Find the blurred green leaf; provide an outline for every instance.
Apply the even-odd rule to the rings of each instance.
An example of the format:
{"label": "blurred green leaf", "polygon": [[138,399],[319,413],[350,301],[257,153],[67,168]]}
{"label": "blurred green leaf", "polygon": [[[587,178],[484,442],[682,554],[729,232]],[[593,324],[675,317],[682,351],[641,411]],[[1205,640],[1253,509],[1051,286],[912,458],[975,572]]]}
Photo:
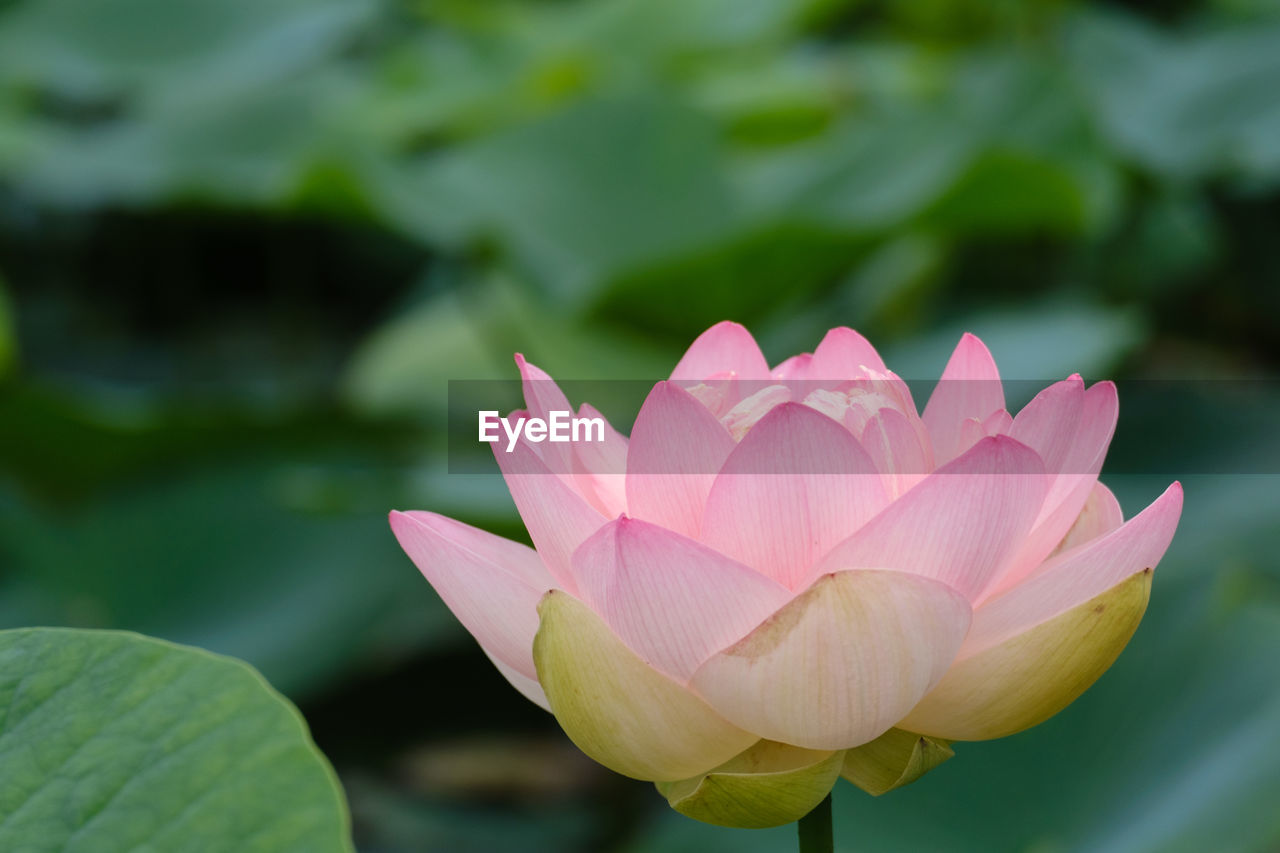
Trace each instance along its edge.
{"label": "blurred green leaf", "polygon": [[0,276],[0,379],[12,368],[17,356],[17,342],[15,326],[10,300],[6,292],[4,279]]}
{"label": "blurred green leaf", "polygon": [[1091,382],[1105,377],[1118,360],[1139,344],[1146,334],[1140,315],[1136,311],[1110,308],[1075,300],[1054,300],[1023,304],[1017,308],[997,308],[976,312],[960,320],[948,322],[906,343],[888,349],[885,362],[900,376],[910,379],[939,377],[954,348],[965,331],[978,335],[992,352],[1003,379],[1052,381],[1078,372]]}
{"label": "blurred green leaf", "polygon": [[136,93],[185,99],[194,91],[256,88],[266,80],[288,72],[332,49],[375,9],[368,0],[227,0],[214,4],[190,0],[100,0],[87,6],[72,0],[22,1],[0,11],[0,79],[41,87],[73,99],[107,99]]}
{"label": "blurred green leaf", "polygon": [[1273,182],[1280,174],[1280,105],[1274,95],[1280,83],[1280,29],[1273,24],[1221,28],[1178,36],[1167,35],[1130,17],[1095,14],[1081,17],[1069,32],[1069,44],[1076,71],[1096,106],[1101,125],[1115,145],[1148,168],[1182,179],[1221,174]]}
{"label": "blurred green leaf", "polygon": [[0,788],[0,847],[10,850],[117,851],[140,849],[226,850],[312,853],[352,850],[344,798],[329,764],[312,744],[302,717],[253,670],[241,662],[135,635],[42,628],[0,632],[0,751],[5,783]]}
{"label": "blurred green leaf", "polygon": [[[125,427],[68,419],[76,414],[38,407],[27,397],[27,415],[4,417],[6,454],[25,453],[34,468],[5,461],[6,483],[0,480],[0,627],[42,624],[131,629],[247,659],[294,696],[315,689],[360,662],[394,659],[424,644],[461,642],[466,635],[395,544],[386,522],[386,511],[401,501],[412,507],[409,484],[388,468],[396,453],[393,442],[387,457],[359,447],[358,433],[339,431],[324,439],[315,425],[236,432],[230,427],[215,440],[207,427],[154,423]],[[58,459],[69,482],[53,489],[53,472],[41,459]],[[450,509],[447,491],[417,495],[439,509]],[[487,515],[510,513],[508,498],[504,500]],[[51,494],[32,493],[36,485],[52,489]]]}
{"label": "blurred green leaf", "polygon": [[738,218],[733,198],[721,173],[715,129],[704,117],[674,102],[650,96],[587,102],[541,121],[478,141],[431,161],[417,179],[398,188],[400,222],[431,240],[497,240],[544,291],[559,299],[582,298],[614,276],[634,266],[664,259],[728,237]]}

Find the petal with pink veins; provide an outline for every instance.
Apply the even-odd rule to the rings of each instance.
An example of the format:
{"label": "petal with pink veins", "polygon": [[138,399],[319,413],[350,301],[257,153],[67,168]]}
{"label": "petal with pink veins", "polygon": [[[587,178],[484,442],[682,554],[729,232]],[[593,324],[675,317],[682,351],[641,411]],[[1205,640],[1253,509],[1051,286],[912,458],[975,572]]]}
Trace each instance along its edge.
{"label": "petal with pink veins", "polygon": [[943,464],[958,456],[965,449],[958,446],[960,425],[967,419],[974,418],[981,423],[994,412],[1005,408],[1003,390],[998,371],[987,347],[974,335],[966,332],[961,338],[927,404],[922,417],[931,437],[936,464]]}
{"label": "petal with pink veins", "polygon": [[571,591],[575,590],[571,570],[571,556],[580,544],[608,521],[559,475],[552,472],[525,440],[520,439],[510,453],[495,443],[494,453],[516,507],[546,568],[561,587]]}
{"label": "petal with pink veins", "polygon": [[793,589],[807,578],[811,563],[889,503],[887,490],[870,457],[846,428],[811,408],[795,403],[784,403],[760,420],[728,457],[709,494],[702,524],[702,541],[716,549]]}
{"label": "petal with pink veins", "polygon": [[953,740],[979,740],[1007,736],[1043,722],[1073,701],[1110,667],[1137,628],[1147,605],[1153,570],[1169,545],[1181,511],[1183,493],[1177,482],[1141,514],[1112,532],[1057,556],[1024,583],[976,609],[970,632],[950,669],[936,687],[898,724],[909,730]]}
{"label": "petal with pink veins", "polygon": [[601,433],[602,441],[596,441],[597,431],[588,424],[584,429],[590,435],[582,435],[570,444],[573,454],[574,476],[578,490],[591,505],[604,515],[611,518],[627,511],[625,476],[627,468],[628,439],[613,428],[603,414],[585,402],[579,409],[578,418],[598,420],[604,425]]}
{"label": "petal with pink veins", "polygon": [[755,340],[747,329],[740,324],[729,321],[722,321],[701,334],[688,349],[671,374],[671,379],[681,381],[697,381],[730,374],[739,379],[752,380],[763,380],[769,378],[769,367]]}
{"label": "petal with pink veins", "polygon": [[891,496],[896,499],[922,480],[933,468],[930,450],[921,439],[917,431],[903,414],[895,409],[886,407],[881,409],[867,424],[862,434],[861,443],[890,487]]}
{"label": "petal with pink veins", "polygon": [[699,535],[705,503],[716,475],[735,446],[735,442],[724,427],[706,407],[674,382],[659,382],[651,391],[637,416],[630,441],[627,459],[626,496],[631,516],[651,521],[692,538]]}
{"label": "petal with pink veins", "polygon": [[520,685],[508,670],[536,683],[531,647],[538,625],[537,606],[544,593],[556,585],[533,549],[434,513],[416,512],[391,512],[390,523],[399,543],[451,611],[517,687],[529,696],[528,684]]}
{"label": "petal with pink veins", "polygon": [[1155,567],[1165,552],[1174,534],[1181,512],[1183,495],[1181,485],[1175,482],[1154,502],[1131,520],[1107,534],[1061,554],[1043,564],[1034,574],[1012,589],[989,600],[976,610],[973,627],[962,651],[962,657],[995,645],[1012,636],[1027,630],[1108,589],[1134,573]]}
{"label": "petal with pink veins", "polygon": [[814,573],[856,568],[888,568],[911,572],[943,582],[964,594],[971,601],[977,599],[1013,556],[1039,510],[1046,486],[1043,465],[1033,451],[1009,437],[982,438],[971,450],[931,474],[824,557]]}
{"label": "petal with pink veins", "polygon": [[[549,421],[552,411],[573,412],[567,398],[549,374],[525,360],[522,354],[516,353],[513,357],[521,375],[523,394],[529,416]],[[566,444],[546,441],[539,444],[538,453],[556,474],[571,474],[573,469],[571,448]]]}
{"label": "petal with pink veins", "polygon": [[1081,423],[1085,391],[1083,382],[1077,374],[1068,379],[1055,383],[1044,389],[1023,408],[1014,419],[1009,435],[1035,450],[1044,462],[1047,473],[1053,478],[1065,472],[1064,465]]}
{"label": "petal with pink veins", "polygon": [[575,552],[573,566],[581,597],[634,652],[657,669],[685,684],[695,669],[713,653],[739,640],[793,597],[786,588],[750,568],[696,542],[649,523],[623,517],[602,528]]}
{"label": "petal with pink veins", "polygon": [[890,571],[857,570],[825,575],[745,638],[708,659],[695,673],[690,686],[729,722],[765,738],[811,749],[846,749],[868,742],[892,727],[943,675],[965,636],[971,614],[966,599],[945,585],[919,576]]}
{"label": "petal with pink veins", "polygon": [[1099,382],[1083,393],[1082,410],[1068,448],[1059,459],[1057,476],[1050,468],[1050,485],[1044,504],[1030,534],[1006,573],[989,591],[989,595],[998,594],[1014,586],[1039,566],[1055,548],[1073,524],[1087,501],[1103,465],[1107,449],[1113,435],[1118,415],[1118,403],[1115,385],[1110,382]]}
{"label": "petal with pink veins", "polygon": [[883,373],[886,367],[877,351],[864,336],[847,327],[837,327],[828,331],[814,352],[809,378],[820,380],[846,380],[867,376],[867,369]]}

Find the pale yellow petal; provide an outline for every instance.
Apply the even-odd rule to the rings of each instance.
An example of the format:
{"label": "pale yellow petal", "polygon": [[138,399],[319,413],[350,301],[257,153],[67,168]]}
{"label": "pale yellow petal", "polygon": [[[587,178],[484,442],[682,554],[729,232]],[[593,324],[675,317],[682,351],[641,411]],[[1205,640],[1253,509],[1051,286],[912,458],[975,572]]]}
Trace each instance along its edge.
{"label": "pale yellow petal", "polygon": [[759,738],[730,724],[684,687],[653,669],[620,641],[597,615],[571,595],[555,589],[545,595],[539,607],[541,620],[533,651],[539,681],[555,716],[572,741],[590,757],[620,774],[649,781],[683,780],[714,768],[748,748]]}
{"label": "pale yellow petal", "polygon": [[672,808],[689,817],[715,825],[740,828],[766,828],[795,822],[817,806],[830,791],[840,773],[842,753],[838,751],[815,751],[764,740],[709,773],[678,782],[658,783],[658,790],[667,798]]}
{"label": "pale yellow petal", "polygon": [[1152,570],[1139,571],[1110,589],[1081,604],[1000,643],[954,663],[936,687],[897,725],[902,728],[952,740],[982,740],[1007,736],[1043,722],[1075,700],[1109,668],[1134,633],[1144,613],[1150,590]]}
{"label": "pale yellow petal", "polygon": [[947,741],[894,728],[873,741],[845,752],[841,776],[868,793],[877,796],[915,781],[927,772],[955,755]]}

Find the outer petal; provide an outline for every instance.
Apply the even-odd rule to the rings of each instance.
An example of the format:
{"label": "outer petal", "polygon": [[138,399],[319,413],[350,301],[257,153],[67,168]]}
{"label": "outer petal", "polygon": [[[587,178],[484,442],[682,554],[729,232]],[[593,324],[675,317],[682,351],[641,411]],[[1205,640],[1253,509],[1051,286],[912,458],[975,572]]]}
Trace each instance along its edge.
{"label": "outer petal", "polygon": [[899,569],[939,580],[975,600],[1009,562],[1037,514],[1046,489],[1042,463],[1031,450],[1006,436],[986,437],[959,458],[937,470],[834,549],[819,564],[816,572],[868,567]]}
{"label": "outer petal", "polygon": [[1129,576],[1110,590],[1004,642],[957,662],[932,692],[899,725],[951,740],[982,740],[1007,736],[1041,723],[1071,703],[1109,668],[1135,631],[1146,608],[1150,587],[1151,569]]}
{"label": "outer petal", "polygon": [[688,690],[650,667],[628,649],[588,607],[562,591],[548,592],[539,608],[542,622],[535,639],[533,653],[540,681],[558,721],[572,741],[587,755],[622,775],[652,781],[672,781],[692,777],[722,764],[754,743],[759,737],[732,726]]}
{"label": "outer petal", "polygon": [[769,378],[768,365],[756,342],[748,330],[739,324],[729,321],[722,321],[704,332],[694,341],[671,374],[671,380],[694,381],[730,375],[739,379],[760,380]]}
{"label": "outer petal", "polygon": [[983,605],[975,614],[973,626],[956,661],[942,681],[901,724],[906,728],[950,739],[970,740],[1000,737],[1039,723],[1069,704],[1109,667],[1132,635],[1145,609],[1152,570],[1167,549],[1181,512],[1181,487],[1175,483],[1153,504],[1121,528],[1054,558],[1023,584]]}
{"label": "outer petal", "polygon": [[574,571],[582,598],[635,653],[656,668],[685,684],[696,668],[713,653],[737,641],[790,600],[792,594],[782,585],[700,544],[646,522],[624,518],[607,525],[580,546],[574,557]]}
{"label": "outer petal", "polygon": [[763,740],[745,752],[707,774],[678,782],[656,785],[673,809],[689,817],[715,825],[740,828],[768,828],[796,821],[817,806],[830,791],[839,776],[842,756],[839,751],[814,751]]}
{"label": "outer petal", "polygon": [[532,659],[532,642],[538,626],[536,607],[543,594],[556,585],[532,549],[437,514],[425,512],[391,512],[390,524],[400,544],[457,618],[493,660],[529,680],[536,677]]}
{"label": "outer petal", "polygon": [[1130,575],[1155,566],[1167,550],[1181,513],[1182,491],[1180,484],[1174,483],[1153,503],[1123,526],[1100,538],[1060,555],[1045,563],[1035,574],[1013,589],[989,600],[976,611],[974,624],[960,657],[965,657],[1025,631],[1111,588]]}
{"label": "outer petal", "polygon": [[1078,432],[1083,411],[1085,388],[1078,374],[1053,384],[1043,390],[1023,408],[1013,420],[1009,435],[1035,450],[1044,462],[1046,470],[1050,475],[1055,476],[1064,472],[1064,464]]}
{"label": "outer petal", "polygon": [[813,749],[843,749],[866,743],[889,729],[941,678],[963,639],[971,617],[966,599],[941,583],[901,572],[868,570],[844,572],[823,577],[744,639],[709,659],[694,675],[690,685],[729,721],[769,739]]}
{"label": "outer petal", "polygon": [[494,453],[513,499],[542,561],[560,586],[571,591],[575,590],[570,565],[572,552],[608,520],[592,507],[558,474],[554,474],[525,441],[520,440],[509,454],[495,443]]}
{"label": "outer petal", "polygon": [[894,728],[874,740],[845,753],[841,775],[855,785],[875,797],[915,781],[932,769],[954,756],[954,752],[946,741]]}
{"label": "outer petal", "polygon": [[627,460],[627,503],[633,516],[655,522],[680,533],[695,537],[699,534],[705,503],[716,474],[736,444],[721,423],[703,404],[674,382],[659,382],[650,393],[638,415],[633,429]]}
{"label": "outer petal", "polygon": [[970,417],[982,422],[994,412],[1005,407],[1003,391],[998,371],[988,349],[976,336],[966,333],[960,340],[927,404],[922,417],[932,439],[936,464],[942,464],[956,457],[963,450],[957,445],[961,423]]}
{"label": "outer petal", "polygon": [[728,458],[709,495],[703,519],[702,538],[710,546],[793,588],[807,578],[813,562],[889,502],[884,484],[869,456],[843,426],[803,404],[787,403],[774,408],[756,424]]}
{"label": "outer petal", "polygon": [[1063,421],[1073,421],[1076,425],[1066,448],[1049,467],[1050,487],[1040,514],[1018,556],[990,594],[998,594],[1017,584],[1040,565],[1061,541],[1075,522],[1089,497],[1103,465],[1107,448],[1113,435],[1118,415],[1118,402],[1114,383],[1101,382],[1084,391],[1078,419],[1062,406],[1058,407],[1057,417]]}

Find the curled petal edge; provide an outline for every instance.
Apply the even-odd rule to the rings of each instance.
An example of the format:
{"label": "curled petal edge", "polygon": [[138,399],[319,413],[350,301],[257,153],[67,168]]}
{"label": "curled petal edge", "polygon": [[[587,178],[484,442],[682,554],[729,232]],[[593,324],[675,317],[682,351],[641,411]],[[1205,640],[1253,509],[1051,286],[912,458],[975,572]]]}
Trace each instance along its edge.
{"label": "curled petal edge", "polygon": [[843,756],[841,751],[816,751],[765,740],[761,740],[749,749],[708,773],[676,782],[659,782],[656,787],[676,812],[702,822],[725,827],[753,829],[775,827],[799,820],[825,798],[839,777]]}
{"label": "curled petal edge", "polygon": [[878,796],[916,781],[926,773],[954,756],[948,741],[899,729],[894,727],[873,741],[845,752],[841,772],[844,778],[871,795]]}

